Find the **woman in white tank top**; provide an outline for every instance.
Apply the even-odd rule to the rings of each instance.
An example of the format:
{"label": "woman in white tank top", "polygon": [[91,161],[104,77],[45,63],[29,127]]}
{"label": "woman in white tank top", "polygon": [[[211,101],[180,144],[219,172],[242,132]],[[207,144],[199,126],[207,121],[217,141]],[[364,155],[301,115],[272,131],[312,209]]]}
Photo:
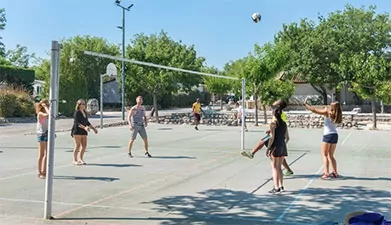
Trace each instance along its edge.
{"label": "woman in white tank top", "polygon": [[[304,104],[307,109],[314,113],[324,116],[324,127],[322,143],[321,149],[323,161],[324,172],[321,178],[323,179],[338,178],[337,168],[337,164],[334,155],[338,141],[338,133],[336,125],[342,122],[342,112],[341,105],[337,102],[332,102],[329,106],[322,110],[317,109],[311,106],[307,102],[307,97]],[[329,165],[331,162],[332,172],[333,173],[329,173]]]}

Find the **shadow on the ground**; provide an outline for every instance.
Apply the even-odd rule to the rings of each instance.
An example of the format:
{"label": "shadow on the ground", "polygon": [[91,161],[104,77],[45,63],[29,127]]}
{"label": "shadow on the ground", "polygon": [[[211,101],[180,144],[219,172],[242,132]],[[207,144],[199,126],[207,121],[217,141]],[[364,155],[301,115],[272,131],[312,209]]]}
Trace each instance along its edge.
{"label": "shadow on the ground", "polygon": [[109,177],[100,177],[78,176],[67,176],[57,175],[59,176],[54,176],[54,179],[58,179],[73,180],[87,180],[89,181],[93,180],[109,182],[115,181],[120,179],[119,178]]}
{"label": "shadow on the ground", "polygon": [[157,130],[173,130],[173,128],[165,127],[167,128],[157,128]]}
{"label": "shadow on the ground", "polygon": [[[121,118],[121,116],[117,116],[113,115],[115,116],[111,115],[112,116],[108,115],[104,115],[103,113],[103,119],[108,118],[106,119],[113,118],[119,118],[117,119]],[[100,119],[100,115],[99,114],[97,115],[93,115],[88,118],[92,119]]]}
{"label": "shadow on the ground", "polygon": [[[264,224],[271,221],[273,225],[280,218],[280,222],[305,223],[323,223],[329,221],[342,222],[347,213],[364,209],[383,213],[387,218],[391,211],[390,206],[390,200],[385,200],[390,197],[390,193],[386,191],[376,190],[360,186],[343,186],[335,188],[309,188],[305,190],[288,191],[280,195],[261,194],[252,194],[247,192],[224,189],[211,189],[192,195],[170,196],[153,201],[140,203],[154,206],[153,211],[156,211],[156,216],[149,216],[144,218],[128,217],[124,216],[118,217],[100,216],[102,217],[74,218],[59,218],[59,220],[110,220],[114,221],[127,220],[143,220],[160,221],[162,225],[169,225],[190,224],[198,222],[197,224]],[[159,214],[167,216],[159,216]]]}
{"label": "shadow on the ground", "polygon": [[[338,179],[335,179],[325,180],[325,182],[337,182],[341,180],[367,181],[391,181],[391,178],[385,177],[372,177],[370,178],[366,177],[362,177],[348,176],[340,175]],[[300,175],[296,175],[284,177],[284,179],[312,179],[313,177],[313,175],[302,175],[298,174]],[[391,192],[390,194],[390,199],[391,197]]]}
{"label": "shadow on the ground", "polygon": [[126,167],[141,167],[141,165],[133,164],[105,164],[93,163],[89,163],[84,166],[94,166],[109,167],[117,167],[121,168]]}
{"label": "shadow on the ground", "polygon": [[153,155],[152,158],[159,159],[196,159],[196,157],[188,156],[157,156]]}

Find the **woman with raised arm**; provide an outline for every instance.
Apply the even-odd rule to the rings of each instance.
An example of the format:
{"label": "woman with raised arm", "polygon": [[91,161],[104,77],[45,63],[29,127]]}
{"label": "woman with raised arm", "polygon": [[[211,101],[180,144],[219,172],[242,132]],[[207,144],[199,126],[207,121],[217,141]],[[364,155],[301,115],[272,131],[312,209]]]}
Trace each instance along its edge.
{"label": "woman with raised arm", "polygon": [[50,114],[49,107],[50,105],[48,100],[44,99],[43,99],[36,105],[37,123],[36,131],[37,135],[38,147],[38,178],[43,179],[45,179],[46,175],[47,150],[48,134],[48,119]]}
{"label": "woman with raised arm", "polygon": [[[84,154],[86,150],[87,142],[87,135],[91,128],[95,133],[98,133],[97,129],[93,126],[92,126],[88,120],[88,116],[86,111],[85,108],[86,103],[83,99],[79,99],[77,102],[75,109],[74,118],[74,123],[72,128],[71,135],[74,139],[75,145],[73,155],[73,164],[78,165],[85,165],[86,163],[84,160]],[[78,154],[79,156],[79,161],[78,158]]]}
{"label": "woman with raised arm", "polygon": [[[320,177],[323,179],[338,178],[337,165],[336,159],[335,159],[334,155],[338,141],[338,131],[335,125],[342,122],[342,111],[341,106],[339,102],[332,102],[329,106],[322,110],[317,109],[311,106],[307,103],[308,97],[307,97],[304,104],[307,109],[316,114],[324,116],[324,129],[321,150],[323,161],[324,174]],[[329,173],[329,165],[331,162],[332,172],[333,173]]]}

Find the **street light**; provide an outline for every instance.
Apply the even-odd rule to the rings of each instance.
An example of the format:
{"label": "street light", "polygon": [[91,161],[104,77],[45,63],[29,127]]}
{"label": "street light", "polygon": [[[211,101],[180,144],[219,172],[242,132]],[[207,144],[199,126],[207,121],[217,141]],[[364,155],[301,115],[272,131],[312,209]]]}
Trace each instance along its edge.
{"label": "street light", "polygon": [[[115,4],[119,7],[122,8],[122,26],[118,26],[119,29],[122,29],[122,58],[125,58],[125,11],[130,11],[130,8],[133,7],[134,4],[129,5],[131,6],[125,7],[120,4],[121,0],[115,0]],[[125,120],[125,99],[124,90],[125,72],[125,63],[122,59],[122,79],[121,77],[122,85],[121,89],[122,91],[122,120]]]}
{"label": "street light", "polygon": [[103,79],[105,76],[116,77],[117,73],[117,69],[115,65],[115,64],[112,63],[108,64],[108,65],[106,69],[106,73],[102,75],[100,75],[100,128],[103,129]]}

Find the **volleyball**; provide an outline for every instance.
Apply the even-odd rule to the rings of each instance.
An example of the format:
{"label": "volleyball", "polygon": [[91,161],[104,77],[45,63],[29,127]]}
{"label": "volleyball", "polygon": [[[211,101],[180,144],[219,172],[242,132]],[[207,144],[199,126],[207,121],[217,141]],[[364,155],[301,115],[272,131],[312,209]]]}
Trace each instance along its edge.
{"label": "volleyball", "polygon": [[261,15],[258,13],[253,13],[251,17],[253,21],[253,22],[257,23],[261,21]]}

